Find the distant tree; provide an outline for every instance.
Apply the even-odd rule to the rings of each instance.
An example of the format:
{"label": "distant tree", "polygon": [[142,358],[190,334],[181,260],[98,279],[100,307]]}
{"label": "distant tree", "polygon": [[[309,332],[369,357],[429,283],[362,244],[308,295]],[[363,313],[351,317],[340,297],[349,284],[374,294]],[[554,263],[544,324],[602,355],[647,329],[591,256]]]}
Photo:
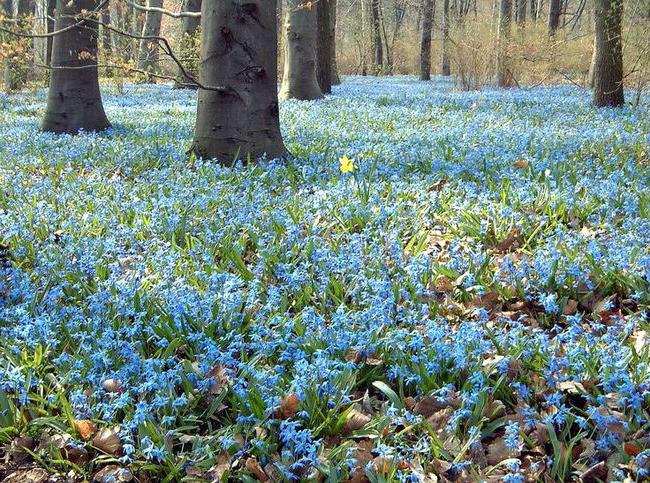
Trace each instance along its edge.
{"label": "distant tree", "polygon": [[98,25],[95,12],[100,4],[100,0],[57,0],[55,31],[64,31],[54,36],[48,98],[42,129],[49,132],[77,134],[80,130],[89,131],[100,131],[110,126],[104,110],[99,88],[97,64],[98,44]]}
{"label": "distant tree", "polygon": [[371,0],[371,17],[372,35],[373,57],[373,63],[374,73],[379,75],[383,70],[383,48],[381,30],[381,7],[380,0]]}
{"label": "distant tree", "polygon": [[500,0],[500,11],[499,15],[496,66],[496,79],[498,87],[510,87],[512,84],[512,76],[509,52],[508,52],[511,35],[512,11],[512,0]]}
{"label": "distant tree", "polygon": [[560,22],[561,10],[561,0],[550,0],[549,10],[548,25],[548,32],[549,36],[553,36],[557,31],[559,27]]}
{"label": "distant tree", "polygon": [[443,0],[443,16],[442,39],[442,49],[441,72],[442,76],[450,76],[450,18],[449,0]]}
{"label": "distant tree", "polygon": [[420,80],[431,80],[431,52],[432,32],[435,4],[435,0],[424,0],[421,27],[422,25],[420,52]]}
{"label": "distant tree", "polygon": [[[55,25],[56,0],[46,0],[46,20],[47,32],[50,33],[54,31]],[[49,36],[46,40],[46,54],[45,61],[48,66],[52,65],[51,64],[52,51],[53,37]]]}
{"label": "distant tree", "polygon": [[526,23],[527,9],[527,4],[528,0],[516,0],[516,22],[518,26],[522,27]]}
{"label": "distant tree", "polygon": [[331,63],[332,59],[331,50],[331,21],[330,17],[331,11],[329,0],[319,0],[317,4],[317,22],[318,26],[317,43],[317,78],[322,94],[332,93],[332,68]]}
{"label": "distant tree", "polygon": [[[14,91],[19,89],[26,83],[28,72],[23,62],[16,60],[12,57],[19,58],[27,54],[30,49],[31,39],[25,38],[14,38],[10,48],[15,51],[13,56],[5,61],[4,66],[4,82],[5,90],[10,91]],[[24,31],[29,30],[30,26],[30,17],[31,13],[29,0],[10,0],[5,2],[5,12],[16,21],[15,26],[17,30]]]}
{"label": "distant tree", "polygon": [[622,34],[623,0],[595,0],[595,9],[594,13],[595,23],[595,47],[593,76],[594,84],[593,102],[596,107],[613,106],[619,106],[624,104]]}
{"label": "distant tree", "polygon": [[[182,26],[182,35],[179,48],[180,54],[184,69],[194,77],[197,72],[197,63],[194,59],[199,42],[197,38],[200,25],[200,17],[192,16],[184,16]],[[174,88],[195,88],[196,86],[187,78],[179,65],[178,72],[178,79],[175,83]],[[201,12],[202,0],[185,0],[183,6],[183,11],[188,12]]]}
{"label": "distant tree", "polygon": [[[158,42],[143,38],[140,42],[137,65],[138,69],[146,71],[151,73],[155,73],[159,71],[159,50]],[[147,0],[147,7],[152,10],[146,11],[144,26],[142,32],[142,37],[156,37],[160,36],[162,19],[162,13],[152,9],[161,9],[163,5],[163,0]],[[148,78],[147,81],[151,82],[154,78]]]}
{"label": "distant tree", "polygon": [[331,60],[330,64],[331,70],[331,78],[333,86],[341,83],[338,68],[336,53],[336,35],[337,15],[338,11],[337,6],[337,0],[329,0],[330,8],[330,48]]}
{"label": "distant tree", "polygon": [[202,157],[216,159],[223,163],[229,163],[238,158],[243,160],[256,159],[264,154],[272,158],[283,156],[286,152],[280,131],[277,83],[277,35],[276,0],[266,0],[255,2],[210,1],[203,2],[201,24],[202,37],[200,71],[200,82],[204,88],[199,86],[197,116],[192,151]]}
{"label": "distant tree", "polygon": [[305,4],[304,0],[288,0],[285,26],[285,56],[284,71],[280,93],[280,98],[285,99],[292,98],[302,100],[313,100],[321,97],[322,93],[317,80],[316,58],[317,24],[317,12],[312,3]]}

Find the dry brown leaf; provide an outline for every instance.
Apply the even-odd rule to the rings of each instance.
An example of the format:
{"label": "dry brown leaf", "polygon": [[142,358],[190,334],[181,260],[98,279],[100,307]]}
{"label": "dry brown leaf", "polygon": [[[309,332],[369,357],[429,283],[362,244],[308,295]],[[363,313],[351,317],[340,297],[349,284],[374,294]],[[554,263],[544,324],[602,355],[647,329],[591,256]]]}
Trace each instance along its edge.
{"label": "dry brown leaf", "polygon": [[529,165],[529,161],[525,159],[518,159],[520,160],[516,160],[513,164],[513,168],[514,167],[518,169],[526,169]]}
{"label": "dry brown leaf", "polygon": [[128,482],[133,480],[134,476],[128,468],[124,468],[117,465],[112,464],[104,467],[95,474],[93,478],[93,482],[102,483]]}
{"label": "dry brown leaf", "polygon": [[269,480],[269,478],[255,457],[249,457],[246,461],[245,466],[248,471],[253,474],[258,481],[264,482]]}
{"label": "dry brown leaf", "polygon": [[343,432],[349,433],[358,430],[362,428],[371,421],[371,417],[353,408],[348,414],[345,422],[343,426]]}
{"label": "dry brown leaf", "polygon": [[288,393],[282,400],[280,406],[280,411],[279,411],[281,419],[289,419],[295,416],[296,412],[297,413],[300,402],[299,397],[294,393]]}
{"label": "dry brown leaf", "polygon": [[106,453],[113,455],[119,455],[122,451],[122,443],[116,431],[109,428],[102,428],[94,437],[92,440],[92,445],[96,448]]}
{"label": "dry brown leaf", "polygon": [[583,483],[598,483],[602,482],[607,481],[609,472],[606,462],[602,461],[601,462],[593,466],[583,473],[580,477],[580,481]]}
{"label": "dry brown leaf", "polygon": [[76,431],[82,439],[87,440],[96,433],[97,429],[96,425],[90,420],[73,420],[73,424]]}
{"label": "dry brown leaf", "polygon": [[105,391],[109,393],[123,393],[124,391],[121,381],[117,379],[108,379],[102,382],[102,386]]}

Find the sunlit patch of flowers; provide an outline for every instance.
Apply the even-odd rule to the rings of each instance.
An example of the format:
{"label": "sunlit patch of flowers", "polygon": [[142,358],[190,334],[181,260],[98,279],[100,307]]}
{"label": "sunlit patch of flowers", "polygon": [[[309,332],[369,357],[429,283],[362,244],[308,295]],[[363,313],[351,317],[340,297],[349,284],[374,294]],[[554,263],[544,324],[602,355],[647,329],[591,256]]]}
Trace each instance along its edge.
{"label": "sunlit patch of flowers", "polygon": [[649,104],[617,110],[590,108],[588,93],[569,86],[466,93],[453,91],[446,81],[423,83],[400,77],[388,80],[350,78],[328,98],[314,103],[286,102],[281,106],[283,130],[292,161],[263,160],[259,165],[228,168],[186,156],[195,114],[194,95],[163,86],[129,87],[124,95],[105,93],[106,109],[115,126],[109,133],[57,137],[37,131],[45,94],[0,97],[0,435],[14,464],[38,457],[50,472],[75,472],[80,476],[161,478],[302,480],[313,478],[419,481],[433,474],[452,480],[562,481],[577,473],[598,477],[604,466],[620,480],[648,476],[648,409],[650,381],[647,311],[650,277]]}

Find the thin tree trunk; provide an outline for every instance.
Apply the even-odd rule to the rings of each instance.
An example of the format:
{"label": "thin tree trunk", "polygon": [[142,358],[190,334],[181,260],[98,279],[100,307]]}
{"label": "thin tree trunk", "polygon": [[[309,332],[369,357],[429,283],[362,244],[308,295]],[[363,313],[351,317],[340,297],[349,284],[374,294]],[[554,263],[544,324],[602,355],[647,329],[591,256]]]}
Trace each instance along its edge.
{"label": "thin tree trunk", "polygon": [[449,0],[443,0],[443,17],[442,38],[443,36],[442,45],[442,59],[441,74],[444,76],[450,76],[450,61],[449,54],[450,40],[449,33],[450,25],[449,4]]}
{"label": "thin tree trunk", "polygon": [[328,94],[332,92],[331,47],[330,41],[331,37],[331,23],[330,18],[331,8],[329,4],[329,0],[319,0],[316,7],[317,11],[317,22],[318,26],[317,39],[317,78],[322,94]]}
{"label": "thin tree trunk", "polygon": [[594,40],[592,52],[592,56],[588,73],[587,78],[587,83],[590,88],[594,88],[595,78],[595,74],[597,66],[597,40],[594,35]]}
{"label": "thin tree trunk", "polygon": [[338,70],[336,47],[337,44],[336,39],[337,11],[337,0],[329,0],[330,8],[330,49],[331,59],[330,63],[331,71],[331,77],[332,85],[339,85],[341,82]]}
{"label": "thin tree trunk", "polygon": [[549,36],[554,36],[559,26],[561,11],[561,0],[550,0],[549,14],[548,21],[548,32]]}
{"label": "thin tree trunk", "polygon": [[518,27],[522,27],[526,24],[527,8],[527,0],[517,0],[517,14],[516,19]]}
{"label": "thin tree trunk", "polygon": [[512,75],[508,49],[511,36],[512,4],[512,0],[500,0],[500,10],[497,40],[498,38],[496,66],[496,73],[497,85],[500,87],[510,87],[512,84]]}
{"label": "thin tree trunk", "polygon": [[[197,51],[200,44],[197,33],[200,26],[200,18],[196,17],[183,17],[182,37],[180,43],[180,54],[184,69],[192,76],[196,78],[198,66]],[[177,75],[178,79],[174,84],[174,88],[197,88],[190,79],[185,76],[179,66]],[[202,0],[185,0],[183,6],[183,10],[187,12],[201,12]]]}
{"label": "thin tree trunk", "polygon": [[374,74],[377,75],[383,71],[383,51],[380,20],[380,0],[371,0],[372,33],[373,35],[373,60]]}
{"label": "thin tree trunk", "polygon": [[[87,18],[81,25],[54,37],[48,101],[42,129],[49,132],[77,134],[80,130],[89,131],[101,131],[111,126],[104,111],[99,87],[97,65],[98,26],[96,21]],[[100,0],[57,0],[57,11],[56,30],[62,30],[78,22],[83,11],[88,12],[97,8]]]}
{"label": "thin tree trunk", "polygon": [[216,90],[199,89],[196,126],[192,152],[204,158],[214,158],[223,163],[229,163],[236,159],[255,160],[265,154],[271,158],[284,156],[286,152],[280,131],[277,86],[277,37],[276,0],[258,0],[245,2],[223,1],[204,1],[202,8],[201,30],[203,35],[201,47],[200,80],[203,85],[221,88]]}
{"label": "thin tree trunk", "polygon": [[323,96],[317,80],[316,55],[317,25],[316,8],[304,6],[304,0],[289,0],[287,4],[289,10],[286,15],[285,31],[286,47],[286,54],[282,86],[280,92],[280,99],[292,98],[302,100],[313,100]]}
{"label": "thin tree trunk", "polygon": [[619,106],[624,104],[623,75],[622,30],[623,6],[622,0],[595,0],[595,59],[593,104],[598,107],[609,106]]}
{"label": "thin tree trunk", "polygon": [[434,12],[434,0],[425,0],[422,15],[422,27],[420,53],[420,79],[425,81],[431,79],[431,50],[432,32]]}
{"label": "thin tree trunk", "polygon": [[530,0],[530,17],[533,23],[536,23],[538,16],[537,4],[537,0]]}
{"label": "thin tree trunk", "polygon": [[[53,32],[55,27],[55,22],[56,0],[46,0],[46,10],[47,20],[46,18],[47,32],[49,33]],[[52,51],[53,37],[48,37],[46,40],[46,65],[51,66]]]}
{"label": "thin tree trunk", "polygon": [[[158,42],[154,40],[142,39],[140,43],[137,67],[142,70],[156,74],[159,70],[159,49]],[[162,17],[162,13],[153,11],[146,12],[144,27],[142,31],[142,37],[155,37],[160,36]],[[163,8],[163,0],[147,0],[147,6],[151,8]],[[149,78],[146,82],[152,82],[154,78]]]}

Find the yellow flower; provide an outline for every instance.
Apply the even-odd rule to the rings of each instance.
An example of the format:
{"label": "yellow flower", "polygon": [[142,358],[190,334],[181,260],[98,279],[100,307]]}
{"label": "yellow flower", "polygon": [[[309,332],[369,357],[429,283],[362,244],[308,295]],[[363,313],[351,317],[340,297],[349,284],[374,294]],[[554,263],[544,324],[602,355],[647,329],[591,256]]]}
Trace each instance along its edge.
{"label": "yellow flower", "polygon": [[353,172],[355,168],[353,159],[349,159],[345,154],[344,156],[340,158],[339,163],[340,161],[340,169],[342,173],[344,173]]}

